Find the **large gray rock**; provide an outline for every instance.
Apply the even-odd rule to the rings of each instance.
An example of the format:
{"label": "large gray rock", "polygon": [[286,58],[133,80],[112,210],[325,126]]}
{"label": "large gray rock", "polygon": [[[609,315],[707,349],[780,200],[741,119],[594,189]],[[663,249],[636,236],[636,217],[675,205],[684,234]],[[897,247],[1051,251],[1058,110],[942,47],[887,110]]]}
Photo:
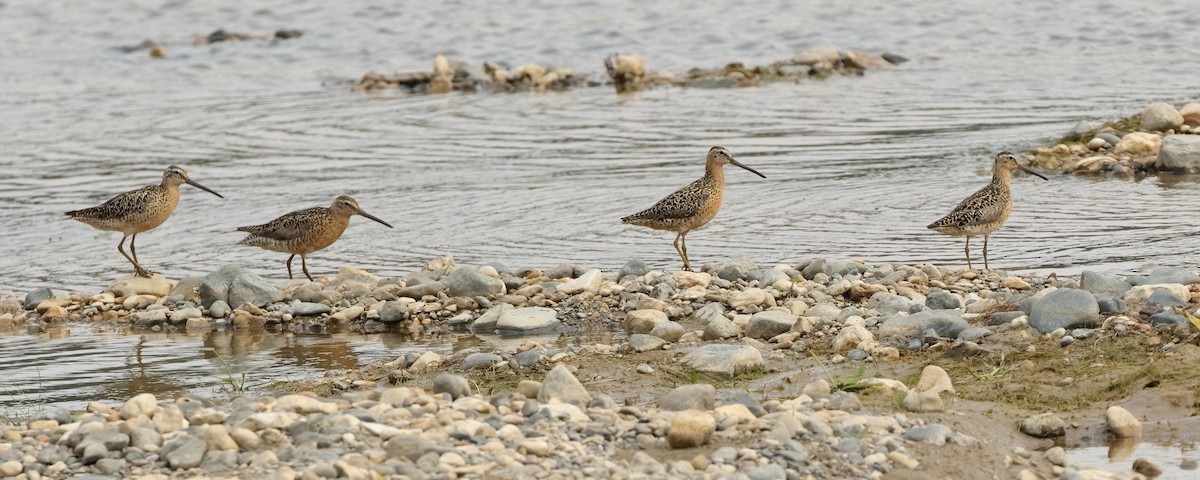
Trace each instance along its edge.
{"label": "large gray rock", "polygon": [[960,309],[964,307],[964,302],[962,297],[956,294],[934,287],[926,297],[925,306],[932,310]]}
{"label": "large gray rock", "polygon": [[260,307],[276,302],[282,301],[286,298],[283,292],[259,276],[247,270],[237,266],[225,266],[205,277],[199,288],[199,292],[202,305],[206,308],[211,307],[214,302],[220,300],[236,308],[246,303],[250,303]]}
{"label": "large gray rock", "polygon": [[36,309],[37,305],[53,296],[53,292],[47,287],[39,287],[27,293],[24,300],[23,305],[26,310],[31,310]]}
{"label": "large gray rock", "polygon": [[696,348],[684,356],[680,361],[684,364],[700,372],[727,377],[731,377],[746,372],[760,370],[765,368],[765,363],[760,352],[753,347],[745,345],[715,344],[708,344]]}
{"label": "large gray rock", "polygon": [[1164,138],[1157,159],[1157,165],[1159,169],[1186,172],[1195,172],[1200,171],[1200,136],[1192,135],[1171,135]]}
{"label": "large gray rock", "polygon": [[175,438],[163,445],[162,450],[169,465],[175,469],[187,469],[199,466],[207,449],[206,441],[189,434],[184,434]]}
{"label": "large gray rock", "polygon": [[1147,131],[1165,131],[1179,128],[1183,124],[1184,120],[1182,116],[1172,105],[1162,102],[1151,103],[1142,113],[1141,117],[1140,130]]}
{"label": "large gray rock", "polygon": [[739,257],[720,265],[715,272],[719,278],[730,281],[745,280],[750,280],[754,279],[754,275],[759,268],[754,262],[745,257]]}
{"label": "large gray rock", "polygon": [[1167,308],[1172,307],[1180,307],[1189,305],[1187,301],[1178,297],[1169,290],[1160,288],[1154,291],[1146,301],[1146,306],[1154,306]]}
{"label": "large gray rock", "polygon": [[437,446],[427,439],[419,435],[414,435],[404,434],[394,436],[387,440],[384,445],[384,449],[390,458],[403,458],[415,462],[427,453],[437,451]]}
{"label": "large gray rock", "polygon": [[1130,278],[1134,285],[1182,284],[1188,285],[1200,283],[1200,276],[1193,270],[1189,268],[1175,267],[1162,267],[1151,270],[1148,274]]}
{"label": "large gray rock", "polygon": [[620,270],[618,276],[618,280],[630,276],[639,277],[644,275],[650,271],[650,269],[644,261],[638,260],[629,260]]}
{"label": "large gray rock", "polygon": [[629,348],[636,352],[643,352],[655,350],[659,350],[668,343],[666,340],[652,335],[644,334],[631,334],[628,339]]}
{"label": "large gray rock", "polygon": [[521,334],[535,332],[542,332],[556,329],[560,324],[556,313],[553,309],[542,307],[523,307],[505,311],[499,315],[495,326],[496,332],[511,334]]}
{"label": "large gray rock", "polygon": [[881,321],[878,328],[878,338],[898,337],[909,337],[930,330],[935,331],[939,337],[954,338],[971,326],[962,318],[963,313],[956,310],[929,310],[910,315],[889,317]]}
{"label": "large gray rock", "polygon": [[483,331],[491,331],[495,330],[499,319],[503,314],[515,308],[511,304],[505,303],[499,303],[477,318],[471,325],[471,330],[476,332]]}
{"label": "large gray rock", "polygon": [[564,364],[558,364],[546,375],[538,394],[538,402],[547,403],[554,399],[567,403],[576,403],[584,406],[588,405],[592,398],[576,377],[570,371]]}
{"label": "large gray rock", "polygon": [[379,311],[380,317],[380,321],[384,323],[396,323],[405,320],[408,316],[408,306],[404,302],[398,301],[387,301]]}
{"label": "large gray rock", "polygon": [[911,307],[916,303],[911,300],[899,295],[887,292],[877,292],[870,297],[867,304],[868,308],[874,309],[883,315],[890,315],[902,312],[909,312]]}
{"label": "large gray rock", "polygon": [[752,315],[745,327],[744,333],[748,337],[762,339],[768,339],[789,331],[797,321],[795,317],[788,313],[771,310],[756,313]]}
{"label": "large gray rock", "polygon": [[808,264],[801,272],[805,278],[811,280],[818,273],[824,273],[830,276],[844,276],[852,274],[861,274],[866,270],[866,266],[860,263],[848,260],[837,260],[817,259]]}
{"label": "large gray rock", "polygon": [[302,302],[294,307],[292,313],[296,316],[318,316],[331,313],[332,311],[331,307],[327,305],[318,303]]}
{"label": "large gray rock", "polygon": [[703,340],[712,340],[736,337],[741,334],[741,329],[737,324],[723,316],[714,316],[704,328],[702,336]]}
{"label": "large gray rock", "polygon": [[1058,416],[1052,413],[1042,413],[1025,418],[1019,423],[1019,428],[1022,433],[1038,438],[1050,438],[1065,436],[1066,422]]}
{"label": "large gray rock", "polygon": [[1082,272],[1080,282],[1080,288],[1092,293],[1098,298],[1123,298],[1124,294],[1133,286],[1128,281],[1116,275],[1108,274],[1086,270]]}
{"label": "large gray rock", "polygon": [[478,296],[491,297],[504,294],[506,290],[505,284],[502,280],[484,275],[476,268],[463,266],[458,268],[442,279],[448,288],[450,296],[463,297],[474,297]]}
{"label": "large gray rock", "polygon": [[483,368],[491,368],[495,365],[504,361],[502,357],[496,354],[492,353],[477,352],[469,355],[463,360],[463,369],[468,370]]}
{"label": "large gray rock", "polygon": [[649,334],[660,338],[668,342],[675,342],[679,340],[685,332],[685,330],[683,326],[676,322],[668,320],[657,324],[650,330]]}
{"label": "large gray rock", "polygon": [[704,411],[712,410],[715,402],[715,386],[708,384],[690,384],[677,387],[662,398],[659,402],[660,409],[668,411],[682,411],[692,409]]}
{"label": "large gray rock", "polygon": [[1031,300],[1029,318],[1030,326],[1043,333],[1053,332],[1059,328],[1072,329],[1072,328],[1096,326],[1099,314],[1099,305],[1094,295],[1086,290],[1065,288],[1053,291],[1040,298]]}
{"label": "large gray rock", "polygon": [[432,390],[434,394],[446,393],[450,395],[452,399],[456,399],[471,395],[470,385],[466,378],[460,375],[448,373],[440,373],[434,380]]}

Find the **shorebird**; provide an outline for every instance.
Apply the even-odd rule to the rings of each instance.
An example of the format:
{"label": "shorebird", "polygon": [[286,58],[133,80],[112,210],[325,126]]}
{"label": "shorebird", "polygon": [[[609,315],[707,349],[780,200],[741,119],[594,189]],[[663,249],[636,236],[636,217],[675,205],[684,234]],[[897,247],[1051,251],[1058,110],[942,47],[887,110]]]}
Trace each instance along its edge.
{"label": "shorebird", "polygon": [[351,216],[357,214],[392,228],[390,224],[363,211],[356,200],[348,196],[338,196],[329,207],[316,207],[294,211],[281,216],[267,223],[259,225],[238,227],[236,230],[251,233],[237,244],[255,246],[269,250],[291,254],[286,263],[289,279],[293,278],[291,264],[296,255],[300,255],[302,262],[302,271],[309,280],[313,279],[306,267],[306,255],[323,249],[331,245],[340,237],[347,227]]}
{"label": "shorebird", "polygon": [[969,251],[969,241],[971,237],[982,235],[984,239],[983,253],[985,264],[985,271],[989,269],[987,254],[988,237],[994,231],[1001,227],[1011,213],[1013,206],[1011,191],[1011,175],[1014,170],[1021,170],[1046,180],[1047,178],[1019,164],[1014,154],[1004,151],[995,157],[991,182],[959,203],[949,214],[926,227],[950,236],[966,236],[965,253],[968,263],[968,268],[973,269]]}
{"label": "shorebird", "polygon": [[[70,218],[87,224],[101,230],[122,232],[123,236],[118,246],[119,251],[135,268],[135,272],[138,276],[149,277],[152,273],[141,266],[137,259],[135,245],[137,234],[156,228],[167,220],[178,204],[180,197],[180,185],[186,183],[224,199],[220,194],[190,179],[185,171],[177,166],[170,166],[164,171],[161,183],[120,194],[98,206],[64,213]],[[130,252],[132,256],[124,251],[123,246],[126,238],[130,238]]]}
{"label": "shorebird", "polygon": [[730,164],[743,168],[763,178],[767,178],[757,171],[735,160],[730,152],[722,147],[717,146],[710,149],[707,156],[704,176],[664,198],[648,209],[623,218],[622,223],[648,227],[652,229],[674,231],[677,235],[673,243],[684,264],[684,271],[692,271],[687,253],[685,237],[687,233],[708,223],[719,211],[722,200],[724,185],[723,165]]}

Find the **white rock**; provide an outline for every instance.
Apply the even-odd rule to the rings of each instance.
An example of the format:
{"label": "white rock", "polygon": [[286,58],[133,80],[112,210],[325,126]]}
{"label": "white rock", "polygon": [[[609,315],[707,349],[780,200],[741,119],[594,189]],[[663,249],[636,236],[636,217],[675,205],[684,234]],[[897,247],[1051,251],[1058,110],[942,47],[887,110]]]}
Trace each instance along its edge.
{"label": "white rock", "polygon": [[841,329],[834,341],[834,350],[839,351],[845,351],[855,347],[861,342],[874,340],[874,335],[862,325],[852,324]]}
{"label": "white rock", "polygon": [[672,279],[677,289],[683,290],[695,287],[702,289],[707,288],[711,282],[713,278],[709,273],[697,272],[679,271],[672,274]]}
{"label": "white rock", "polygon": [[592,292],[598,290],[603,278],[601,270],[595,269],[591,269],[580,276],[570,280],[558,286],[558,291],[565,293],[569,295],[573,295],[584,292]]}
{"label": "white rock", "polygon": [[741,373],[765,368],[765,363],[760,352],[753,347],[742,345],[716,344],[708,344],[696,348],[684,356],[680,361],[685,364],[701,372],[721,375],[731,377]]}
{"label": "white rock", "polygon": [[634,310],[627,313],[625,318],[622,322],[622,327],[631,333],[648,333],[658,324],[668,320],[668,316],[664,312],[656,310]]}
{"label": "white rock", "polygon": [[555,310],[543,307],[526,307],[524,308],[517,308],[503,312],[497,321],[495,328],[499,331],[513,332],[518,333],[556,329],[560,324]]}
{"label": "white rock", "polygon": [[914,389],[921,392],[933,392],[935,395],[945,391],[956,393],[951,380],[946,371],[940,367],[935,365],[928,365],[923,369],[917,385]]}
{"label": "white rock", "polygon": [[416,373],[422,372],[435,367],[441,364],[443,360],[442,356],[432,351],[427,351],[421,355],[409,366],[409,370]]}
{"label": "white rock", "polygon": [[1123,137],[1114,148],[1114,153],[1119,154],[1142,155],[1157,154],[1161,145],[1162,137],[1154,133],[1140,132],[1131,132]]}
{"label": "white rock", "polygon": [[1116,437],[1126,438],[1139,437],[1142,433],[1142,425],[1138,419],[1127,410],[1122,407],[1113,405],[1109,407],[1106,412],[1106,418],[1109,429]]}
{"label": "white rock", "polygon": [[144,277],[133,275],[122,277],[112,282],[108,287],[106,291],[118,296],[131,295],[153,295],[159,297],[167,296],[177,283],[167,279],[160,274],[156,273],[149,277]]}
{"label": "white rock", "polygon": [[716,428],[716,421],[709,413],[696,410],[686,410],[676,414],[670,424],[667,434],[668,445],[674,448],[690,448],[708,444]]}
{"label": "white rock", "polygon": [[323,413],[330,414],[335,412],[339,409],[336,404],[329,402],[323,402],[314,398],[302,395],[296,395],[286,395],[278,399],[273,408],[274,410],[285,411],[292,411],[305,414],[314,413]]}
{"label": "white rock", "polygon": [[774,304],[774,297],[766,290],[755,288],[751,288],[734,293],[730,295],[727,303],[731,308],[740,309],[751,305],[768,306]]}
{"label": "white rock", "polygon": [[1126,292],[1123,299],[1130,307],[1139,307],[1144,304],[1155,291],[1161,288],[1166,290],[1178,298],[1187,300],[1191,296],[1187,286],[1182,284],[1152,284],[1150,285],[1142,285],[1133,287]]}
{"label": "white rock", "polygon": [[251,431],[257,431],[271,428],[278,429],[282,429],[301,419],[301,415],[291,412],[258,412],[250,415],[238,422],[237,428],[244,428]]}
{"label": "white rock", "polygon": [[20,461],[13,460],[1,463],[0,464],[0,477],[14,477],[21,474],[24,468],[23,465]]}
{"label": "white rock", "polygon": [[937,393],[929,391],[921,392],[914,389],[908,391],[903,401],[905,408],[914,412],[931,412],[944,410],[944,402]]}
{"label": "white rock", "polygon": [[1150,131],[1164,131],[1178,129],[1183,124],[1184,120],[1183,116],[1171,105],[1163,102],[1158,102],[1150,104],[1142,113],[1141,116],[1140,129]]}
{"label": "white rock", "polygon": [[156,397],[152,394],[144,393],[133,397],[124,404],[119,411],[121,418],[126,420],[143,415],[150,418],[158,409]]}

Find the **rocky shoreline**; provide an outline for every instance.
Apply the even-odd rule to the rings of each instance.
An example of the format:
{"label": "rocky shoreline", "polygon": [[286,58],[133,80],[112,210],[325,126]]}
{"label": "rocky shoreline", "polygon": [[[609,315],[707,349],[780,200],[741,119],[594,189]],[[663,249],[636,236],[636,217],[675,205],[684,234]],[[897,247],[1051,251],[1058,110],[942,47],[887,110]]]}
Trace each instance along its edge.
{"label": "rocky shoreline", "polygon": [[867,70],[893,69],[908,59],[891,53],[880,55],[853,50],[841,51],[835,48],[823,47],[806,50],[792,58],[760,66],[747,66],[740,62],[729,63],[719,68],[693,68],[682,74],[670,72],[647,72],[644,58],[634,55],[614,55],[604,60],[605,74],[580,73],[568,68],[529,64],[514,66],[484,62],[479,69],[463,61],[451,61],[439,54],[435,59],[433,70],[428,72],[401,72],[385,74],[372,71],[365,74],[350,89],[357,92],[388,90],[399,90],[419,94],[436,94],[454,91],[467,92],[559,91],[577,88],[613,85],[618,93],[637,91],[654,86],[680,86],[698,88],[724,88],[757,86],[765,83],[783,81],[798,82],[838,75],[860,75]]}
{"label": "rocky shoreline", "polygon": [[1131,178],[1136,174],[1160,172],[1177,173],[1200,173],[1200,103],[1187,103],[1177,110],[1172,104],[1156,102],[1149,105],[1139,114],[1095,126],[1092,122],[1081,121],[1054,145],[1037,147],[1025,158],[1034,168],[1080,174],[1103,174],[1118,178]]}
{"label": "rocky shoreline", "polygon": [[[1021,276],[919,265],[867,264],[852,260],[816,259],[765,268],[745,259],[704,266],[701,272],[662,272],[633,260],[614,274],[565,264],[547,269],[460,265],[446,256],[403,278],[385,278],[346,268],[333,278],[275,284],[236,266],[183,280],[124,278],[97,294],[56,294],[46,288],[0,301],[0,328],[37,330],[55,322],[105,322],[153,331],[230,329],[307,332],[332,331],[466,332],[509,339],[503,347],[405,356],[352,371],[280,386],[276,397],[236,397],[225,403],[188,395],[164,403],[144,394],[117,406],[92,402],[83,413],[54,408],[4,428],[0,456],[0,475],[59,478],[76,474],[190,476],[228,472],[296,478],[408,475],[413,478],[654,478],[666,475],[705,478],[921,478],[946,469],[944,447],[987,451],[1017,478],[1143,478],[1144,472],[1113,475],[1069,463],[1059,442],[1074,429],[1100,429],[1099,436],[1142,437],[1142,421],[1175,420],[1131,414],[1118,404],[1137,389],[1113,396],[1113,385],[1138,383],[1121,375],[1160,364],[1155,394],[1184,408],[1198,393],[1200,321],[1188,318],[1200,299],[1200,275],[1187,268],[1148,268],[1141,275],[1125,277],[1087,271],[1077,278]],[[999,447],[957,418],[975,401],[989,402],[988,412],[1007,405],[1027,447]],[[611,329],[613,343],[560,347],[544,340],[573,329]],[[1038,391],[1045,368],[1062,369],[1054,382],[1072,393]],[[1095,414],[1069,427],[1062,418],[1090,408]],[[977,471],[955,478],[992,478],[989,472]]]}

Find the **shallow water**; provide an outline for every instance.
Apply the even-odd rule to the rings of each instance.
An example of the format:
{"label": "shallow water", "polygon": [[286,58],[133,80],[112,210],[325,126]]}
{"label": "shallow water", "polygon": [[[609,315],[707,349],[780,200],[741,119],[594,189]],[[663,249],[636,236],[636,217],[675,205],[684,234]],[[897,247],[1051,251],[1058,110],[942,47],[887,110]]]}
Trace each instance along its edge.
{"label": "shallow water", "polygon": [[[1160,467],[1164,473],[1155,480],[1181,480],[1194,479],[1200,476],[1194,465],[1200,458],[1200,453],[1194,443],[1161,444],[1148,442],[1139,442],[1131,449],[1126,446],[1094,446],[1071,449],[1067,450],[1067,458],[1072,465],[1086,465],[1117,473],[1131,472],[1134,461],[1138,459],[1146,459]],[[1184,470],[1180,465],[1189,460],[1193,466],[1188,470]]]}
{"label": "shallow water", "polygon": [[[236,246],[235,226],[260,223],[293,209],[327,204],[338,194],[353,194],[366,210],[398,226],[394,230],[357,218],[336,245],[309,258],[317,276],[351,265],[389,276],[411,272],[435,255],[453,254],[462,263],[500,260],[512,266],[552,266],[563,261],[614,270],[633,257],[663,268],[678,268],[669,234],[622,225],[618,221],[701,175],[706,149],[719,143],[769,178],[731,168],[724,210],[709,226],[689,236],[690,252],[697,264],[742,256],[767,265],[818,256],[961,265],[962,241],[928,232],[925,226],[988,181],[990,158],[1001,149],[1025,149],[1060,135],[1080,120],[1110,119],[1136,112],[1152,101],[1185,102],[1196,85],[1200,11],[1182,6],[1116,0],[1084,9],[1062,3],[964,1],[948,6],[909,1],[757,3],[754,9],[717,1],[683,7],[673,2],[419,2],[393,7],[353,0],[332,9],[310,0],[255,3],[121,1],[90,5],[17,1],[0,4],[0,153],[0,292],[24,292],[36,286],[96,292],[130,268],[114,248],[120,237],[62,218],[62,211],[98,204],[117,193],[158,181],[164,167],[179,163],[198,181],[226,196],[224,201],[188,186],[177,212],[162,227],[139,237],[139,259],[172,277],[208,273],[225,264],[241,264],[271,278],[282,279],[284,255]],[[1195,265],[1196,178],[1160,176],[1127,181],[1056,175],[1048,182],[1021,175],[1016,181],[1017,210],[989,247],[993,267],[1029,271],[1129,270],[1145,263]],[[744,89],[658,89],[623,97],[603,88],[536,94],[412,96],[396,93],[354,94],[342,83],[370,70],[428,70],[437,52],[464,61],[534,62],[599,73],[603,56],[619,51],[644,55],[651,71],[719,66],[732,60],[761,65],[821,44],[901,54],[913,59],[895,71]],[[196,350],[212,338],[106,332],[74,325],[67,338],[22,333],[0,337],[0,364],[49,402],[78,402],[92,395],[114,400],[138,388],[167,391],[214,388],[223,370]],[[282,352],[287,342],[340,349],[347,362],[364,362],[407,349],[452,348],[454,339],[384,341],[384,336],[264,336],[261,348],[229,352],[237,369],[258,377],[319,374],[327,366],[295,361]],[[191,38],[219,28],[251,34],[292,27],[306,31],[300,40],[191,46]],[[162,61],[115,49],[148,38],[161,41],[172,56]],[[156,352],[149,368],[134,360],[140,351]]]}

